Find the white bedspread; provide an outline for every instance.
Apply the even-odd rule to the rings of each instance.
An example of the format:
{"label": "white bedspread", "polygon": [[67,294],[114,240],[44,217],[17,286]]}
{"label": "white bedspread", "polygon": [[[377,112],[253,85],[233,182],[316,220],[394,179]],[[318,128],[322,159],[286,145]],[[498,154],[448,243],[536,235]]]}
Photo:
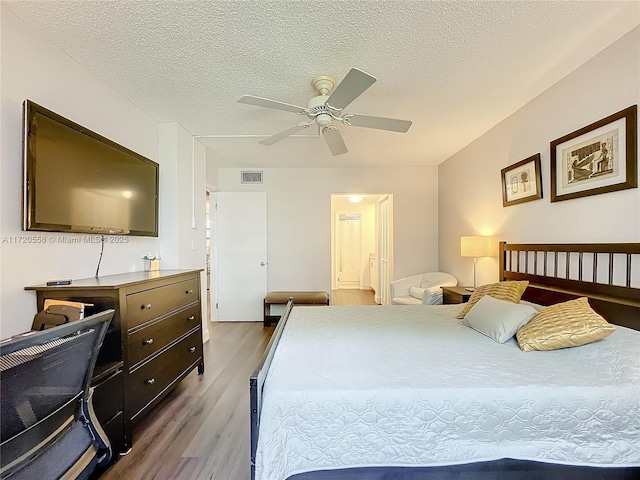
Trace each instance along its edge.
{"label": "white bedspread", "polygon": [[598,466],[640,466],[640,333],[621,327],[604,340],[581,347],[548,352],[521,352],[514,338],[502,345],[463,325],[455,317],[461,305],[421,306],[295,307],[285,329],[266,380],[256,461],[256,480],[282,480],[294,474],[314,470],[369,466],[433,466],[509,458],[566,464]]}

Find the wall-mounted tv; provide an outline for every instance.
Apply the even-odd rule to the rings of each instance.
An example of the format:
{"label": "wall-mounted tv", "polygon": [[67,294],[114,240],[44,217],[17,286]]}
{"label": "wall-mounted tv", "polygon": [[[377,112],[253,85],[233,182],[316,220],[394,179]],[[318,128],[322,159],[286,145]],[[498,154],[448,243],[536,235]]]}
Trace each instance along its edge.
{"label": "wall-mounted tv", "polygon": [[26,99],[24,106],[23,171],[23,230],[150,236],[158,236],[159,164],[59,115]]}

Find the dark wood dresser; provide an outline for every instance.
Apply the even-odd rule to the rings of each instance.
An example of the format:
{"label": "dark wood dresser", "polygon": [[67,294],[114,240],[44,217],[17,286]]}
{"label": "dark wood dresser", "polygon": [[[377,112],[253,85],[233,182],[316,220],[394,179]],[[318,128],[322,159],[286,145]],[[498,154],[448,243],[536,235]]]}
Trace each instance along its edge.
{"label": "dark wood dresser", "polygon": [[163,270],[154,272],[136,272],[71,281],[71,285],[57,286],[32,286],[25,289],[36,291],[38,311],[43,309],[45,299],[71,300],[94,305],[85,307],[85,316],[113,307],[115,313],[98,358],[92,381],[94,409],[99,420],[111,442],[114,453],[128,451],[132,445],[132,428],[141,419],[188,374],[197,367],[200,374],[204,372],[200,288],[200,270]]}

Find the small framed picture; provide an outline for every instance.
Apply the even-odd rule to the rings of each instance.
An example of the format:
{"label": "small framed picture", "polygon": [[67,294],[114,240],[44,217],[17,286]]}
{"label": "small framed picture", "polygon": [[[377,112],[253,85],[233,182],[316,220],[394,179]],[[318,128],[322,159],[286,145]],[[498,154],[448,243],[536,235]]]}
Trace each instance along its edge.
{"label": "small framed picture", "polygon": [[551,202],[566,200],[637,187],[637,104],[594,123],[550,142]]}
{"label": "small framed picture", "polygon": [[514,205],[542,198],[541,171],[540,153],[532,156],[507,167],[501,170],[502,178],[502,185],[503,207]]}

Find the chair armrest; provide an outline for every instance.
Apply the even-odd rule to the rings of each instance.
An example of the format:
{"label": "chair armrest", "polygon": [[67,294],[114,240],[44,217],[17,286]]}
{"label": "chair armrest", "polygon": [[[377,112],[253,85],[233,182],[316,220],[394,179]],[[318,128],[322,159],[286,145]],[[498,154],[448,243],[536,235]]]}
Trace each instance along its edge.
{"label": "chair armrest", "polygon": [[421,274],[411,276],[402,278],[390,283],[390,288],[391,298],[396,298],[402,296],[406,296],[410,295],[410,288],[413,286],[419,286],[421,282],[423,274]]}
{"label": "chair armrest", "polygon": [[422,304],[427,305],[435,305],[442,304],[442,288],[439,286],[427,288],[426,289],[422,300]]}

